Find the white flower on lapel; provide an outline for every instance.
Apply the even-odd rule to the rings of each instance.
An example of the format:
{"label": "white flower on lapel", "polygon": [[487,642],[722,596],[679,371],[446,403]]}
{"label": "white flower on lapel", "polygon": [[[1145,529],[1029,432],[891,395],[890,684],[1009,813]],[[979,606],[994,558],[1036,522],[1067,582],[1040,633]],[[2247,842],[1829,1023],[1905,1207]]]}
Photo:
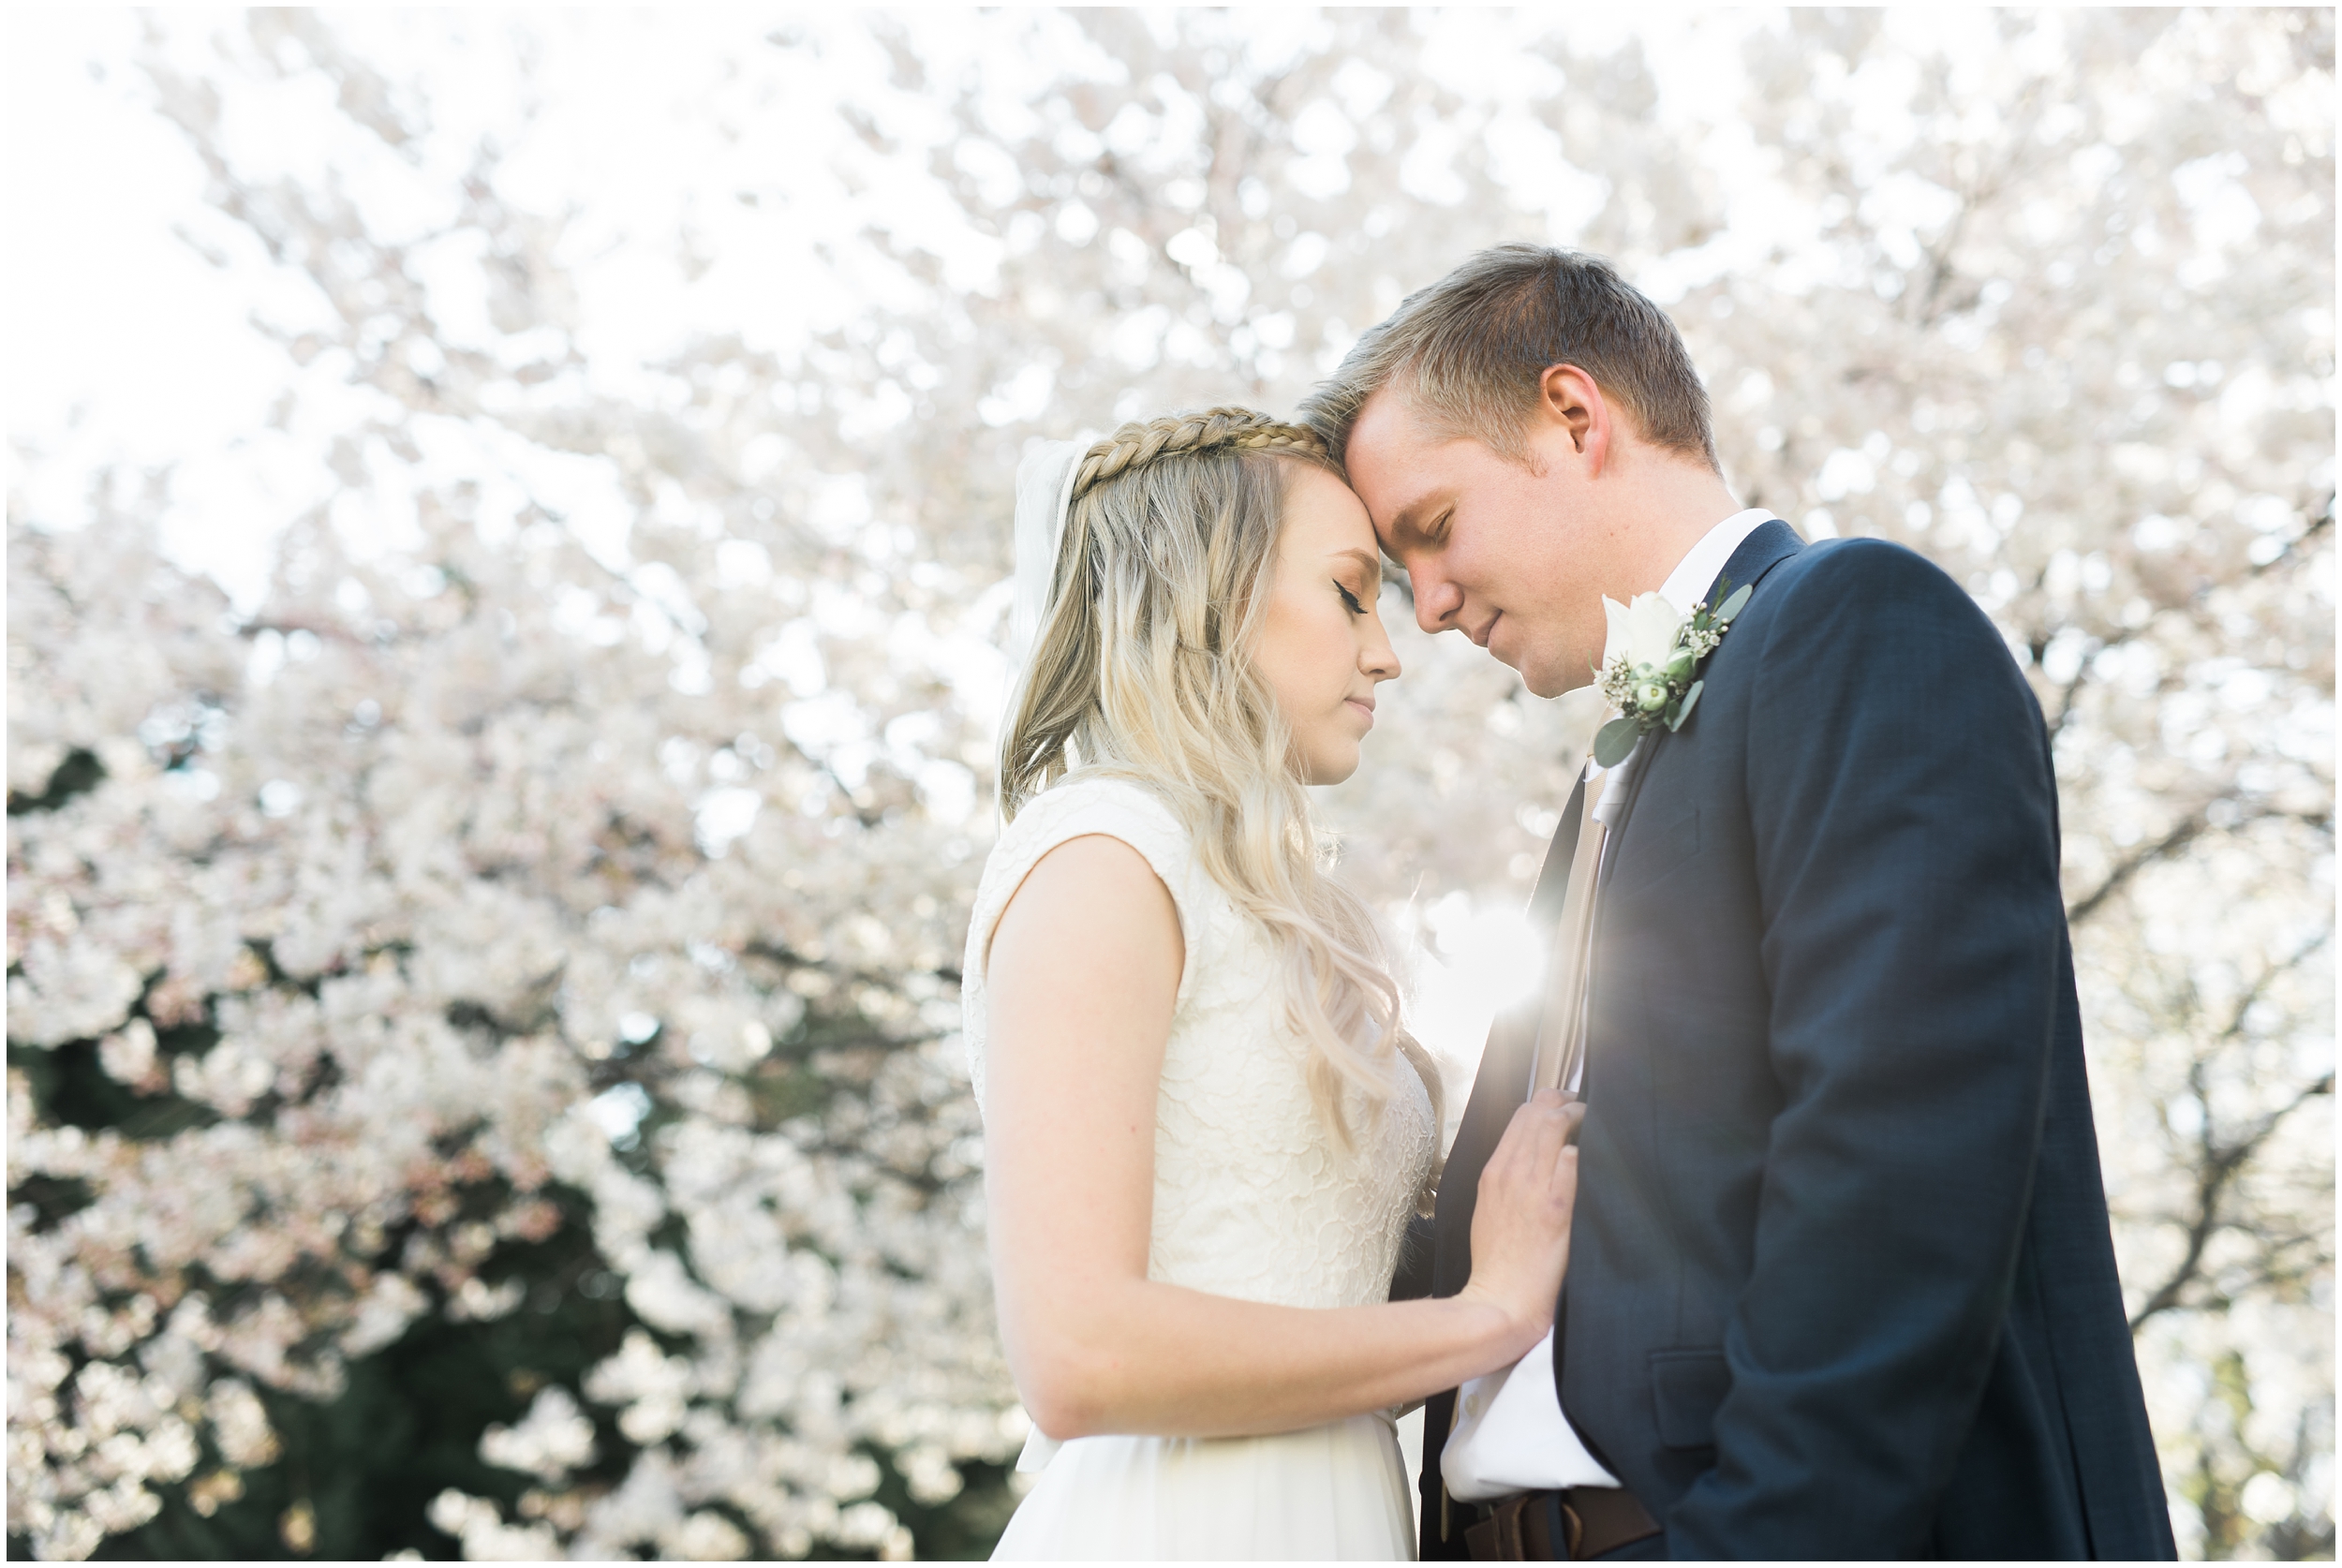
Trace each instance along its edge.
{"label": "white flower on lapel", "polygon": [[1659,592],[1649,592],[1637,596],[1628,606],[1604,596],[1603,602],[1608,622],[1608,636],[1602,662],[1605,670],[1623,660],[1631,671],[1642,667],[1661,670],[1672,656],[1682,619],[1681,612]]}
{"label": "white flower on lapel", "polygon": [[1727,580],[1719,584],[1728,593],[1722,606],[1712,611],[1704,599],[1685,618],[1659,592],[1641,594],[1626,606],[1604,596],[1608,635],[1602,662],[1594,668],[1601,692],[1621,715],[1600,729],[1594,742],[1594,759],[1605,767],[1617,766],[1634,748],[1642,734],[1663,724],[1671,732],[1679,730],[1694,710],[1705,683],[1694,678],[1699,663],[1715,648],[1750,595],[1746,584],[1733,592]]}

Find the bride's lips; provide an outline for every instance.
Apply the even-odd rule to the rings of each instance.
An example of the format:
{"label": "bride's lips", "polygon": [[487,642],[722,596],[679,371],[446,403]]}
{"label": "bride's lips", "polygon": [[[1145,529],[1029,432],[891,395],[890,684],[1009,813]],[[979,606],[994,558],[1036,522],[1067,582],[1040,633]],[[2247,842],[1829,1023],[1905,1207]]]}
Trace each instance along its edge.
{"label": "bride's lips", "polygon": [[1346,700],[1347,704],[1363,715],[1369,727],[1372,727],[1373,721],[1374,705],[1371,701],[1354,698]]}

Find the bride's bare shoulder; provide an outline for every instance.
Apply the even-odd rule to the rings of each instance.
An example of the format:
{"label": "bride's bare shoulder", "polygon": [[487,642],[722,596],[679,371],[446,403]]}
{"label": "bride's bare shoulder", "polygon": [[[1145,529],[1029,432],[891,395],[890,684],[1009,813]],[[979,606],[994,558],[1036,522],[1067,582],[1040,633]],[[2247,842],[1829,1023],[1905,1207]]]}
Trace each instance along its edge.
{"label": "bride's bare shoulder", "polygon": [[996,975],[1003,962],[1034,961],[1069,979],[1077,973],[1128,974],[1133,964],[1165,971],[1175,984],[1184,964],[1184,942],[1173,895],[1147,856],[1121,837],[1101,830],[1062,838],[1043,852],[1009,895],[994,931],[989,966]]}

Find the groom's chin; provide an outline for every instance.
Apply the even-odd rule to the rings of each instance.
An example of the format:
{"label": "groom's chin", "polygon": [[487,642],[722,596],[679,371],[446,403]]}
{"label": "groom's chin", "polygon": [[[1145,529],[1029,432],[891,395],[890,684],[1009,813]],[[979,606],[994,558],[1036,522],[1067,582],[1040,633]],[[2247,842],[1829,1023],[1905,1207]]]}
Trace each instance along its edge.
{"label": "groom's chin", "polygon": [[1541,699],[1557,698],[1592,683],[1592,672],[1572,672],[1564,661],[1559,666],[1533,660],[1519,671],[1526,688],[1534,696]]}

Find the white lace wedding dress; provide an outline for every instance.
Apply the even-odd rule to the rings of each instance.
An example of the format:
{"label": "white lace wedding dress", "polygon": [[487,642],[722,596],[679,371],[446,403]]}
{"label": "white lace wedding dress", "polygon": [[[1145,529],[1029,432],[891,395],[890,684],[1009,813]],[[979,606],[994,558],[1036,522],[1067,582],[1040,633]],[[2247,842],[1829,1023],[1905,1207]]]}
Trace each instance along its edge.
{"label": "white lace wedding dress", "polygon": [[[1139,786],[1113,780],[1062,784],[1029,803],[994,849],[982,874],[963,972],[968,1050],[980,1104],[986,1068],[984,964],[1000,914],[1032,865],[1054,846],[1082,835],[1107,834],[1140,851],[1173,895],[1187,948],[1158,1098],[1149,1278],[1226,1296],[1304,1309],[1356,1306],[1385,1301],[1413,1201],[1435,1148],[1429,1097],[1416,1082],[1379,1121],[1361,1116],[1357,1152],[1345,1154],[1317,1118],[1304,1077],[1305,1045],[1283,1025],[1267,937],[1194,862],[1187,835],[1165,806]],[[1005,1560],[1409,1560],[1416,1554],[1412,1507],[1390,1414],[1376,1412],[1277,1436],[1217,1439],[1101,1435],[1056,1444],[1036,1431],[1018,1468],[1042,1473],[1010,1522],[994,1556]]]}

